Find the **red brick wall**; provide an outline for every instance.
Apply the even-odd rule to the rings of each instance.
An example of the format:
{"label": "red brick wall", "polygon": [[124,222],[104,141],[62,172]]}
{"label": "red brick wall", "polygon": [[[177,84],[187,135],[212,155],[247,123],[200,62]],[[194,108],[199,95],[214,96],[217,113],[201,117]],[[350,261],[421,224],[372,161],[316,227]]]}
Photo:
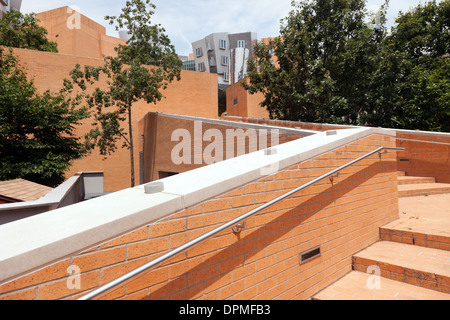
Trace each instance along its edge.
{"label": "red brick wall", "polygon": [[[351,270],[351,256],[379,239],[379,228],[398,218],[396,154],[391,151],[381,157],[377,154],[342,171],[333,183],[326,179],[247,219],[245,231],[237,235],[230,230],[226,230],[166,264],[118,289],[105,298],[116,299],[307,299]],[[0,284],[0,299],[74,299],[93,288],[106,283],[159,256],[306,182],[381,146],[395,146],[395,137],[372,135],[359,141],[281,171],[271,176],[242,186],[232,191],[173,215],[165,220],[138,229],[85,251],[63,259],[44,268],[7,283]],[[70,290],[67,285],[69,266],[78,266],[81,271],[81,289]],[[319,245],[322,251],[322,255],[300,266],[299,254]]]}
{"label": "red brick wall", "polygon": [[251,95],[242,87],[241,83],[235,83],[227,88],[226,94],[227,96],[227,116],[245,117],[254,118],[259,118],[263,119],[266,118],[270,118],[269,113],[266,108],[259,106],[263,99],[262,93],[258,93]]}
{"label": "red brick wall", "polygon": [[[105,27],[83,15],[74,11],[70,8],[66,6],[59,8],[36,14],[39,25],[44,27],[48,33],[48,39],[57,43],[59,53],[85,57],[102,58],[102,54],[116,56],[114,48],[120,44],[125,45],[126,41],[116,37],[107,36]],[[106,21],[99,21],[106,24]],[[76,23],[80,24],[75,27]]]}
{"label": "red brick wall", "polygon": [[[144,101],[138,101],[133,106],[133,130],[135,146],[135,163],[136,181],[139,181],[138,176],[139,169],[138,158],[140,141],[138,123],[148,112],[160,112],[218,119],[217,80],[217,75],[213,74],[181,70],[181,80],[172,82],[162,94],[166,97],[155,104],[148,104]],[[21,63],[27,71],[29,77],[34,79],[34,83],[40,93],[47,90],[58,91],[62,88],[63,80],[69,78],[69,74],[76,64],[95,66],[102,66],[103,60],[99,59],[21,49],[15,49],[14,53],[19,57]],[[113,192],[130,187],[130,159],[129,150],[120,147],[123,143],[119,142],[117,150],[105,160],[96,149],[88,156],[75,162],[65,176],[70,177],[79,172],[104,172],[104,192]],[[92,119],[87,119],[77,129],[77,134],[82,138],[91,128]],[[99,82],[98,86],[102,86],[105,82]],[[123,124],[126,129],[128,124]]]}
{"label": "red brick wall", "polygon": [[[435,177],[437,182],[444,183],[450,183],[450,134],[427,132],[419,132],[404,130],[397,130],[397,147],[405,148],[406,150],[398,153],[398,171],[404,171],[410,176],[416,176]],[[323,131],[346,128],[341,126],[326,124],[321,124],[263,119],[252,119],[236,117],[224,117],[225,120],[236,121],[241,121],[251,123],[268,124],[283,127],[298,127],[308,130]]]}
{"label": "red brick wall", "polygon": [[405,171],[407,175],[413,176],[436,177],[436,182],[443,183],[450,183],[450,134],[433,134],[419,133],[412,131],[397,131],[397,146],[407,150],[398,153],[398,171]]}
{"label": "red brick wall", "polygon": [[[203,159],[203,151],[214,141],[204,141],[203,136],[208,129],[216,129],[220,131],[223,138],[223,160],[227,159],[226,148],[227,129],[232,131],[242,130],[243,134],[248,132],[248,128],[242,128],[228,124],[219,125],[198,119],[201,124],[202,131],[200,139],[201,149],[196,151],[194,138],[195,137],[194,128],[195,124],[193,118],[177,118],[155,113],[149,113],[142,119],[140,124],[141,128],[140,135],[144,137],[144,183],[159,179],[158,171],[180,173],[195,169],[206,165],[205,158],[200,165],[195,163],[196,152],[200,150]],[[174,164],[171,160],[171,156],[172,150],[182,141],[172,141],[172,133],[178,129],[182,129],[186,130],[190,133],[191,141],[191,159],[190,164]],[[302,137],[281,133],[277,137],[279,145],[300,138]],[[251,151],[249,148],[249,140],[247,137],[244,142],[243,151],[247,154]],[[267,130],[267,147],[271,147],[271,135],[270,130]],[[237,149],[239,142],[235,138],[235,142],[234,155],[239,154]],[[260,140],[257,139],[257,146],[259,151]],[[259,134],[256,130],[257,138],[259,138]],[[200,128],[200,124],[196,127]]]}

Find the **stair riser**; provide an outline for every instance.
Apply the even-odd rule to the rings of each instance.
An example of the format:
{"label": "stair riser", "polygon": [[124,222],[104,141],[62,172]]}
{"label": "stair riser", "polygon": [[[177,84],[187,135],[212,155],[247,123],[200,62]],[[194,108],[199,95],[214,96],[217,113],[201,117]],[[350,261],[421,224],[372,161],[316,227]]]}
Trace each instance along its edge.
{"label": "stair riser", "polygon": [[450,251],[450,237],[427,234],[415,232],[395,230],[391,229],[384,228],[380,228],[380,240],[385,241],[389,241],[430,248],[443,250]]}
{"label": "stair riser", "polygon": [[405,267],[391,264],[354,256],[353,259],[353,270],[367,273],[369,267],[377,267],[379,271],[379,276],[390,279],[437,291],[449,294],[450,292],[450,277],[412,269]]}
{"label": "stair riser", "polygon": [[420,190],[416,190],[400,191],[398,192],[398,196],[401,197],[405,197],[424,196],[438,194],[443,194],[450,193],[450,188],[440,188],[440,189]]}

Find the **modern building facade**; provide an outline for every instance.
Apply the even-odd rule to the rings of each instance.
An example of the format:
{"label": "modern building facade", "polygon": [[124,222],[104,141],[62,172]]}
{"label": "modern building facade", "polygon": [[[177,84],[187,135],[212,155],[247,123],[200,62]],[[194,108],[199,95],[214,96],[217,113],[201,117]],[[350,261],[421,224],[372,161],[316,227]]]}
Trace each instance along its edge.
{"label": "modern building facade", "polygon": [[0,0],[0,18],[8,11],[12,9],[13,10],[20,11],[22,0]]}
{"label": "modern building facade", "polygon": [[218,74],[218,81],[219,87],[225,88],[237,81],[243,78],[247,70],[247,59],[252,57],[252,47],[257,41],[257,34],[252,32],[233,34],[225,33],[213,33],[202,39],[191,44],[193,48],[196,71],[212,73]]}
{"label": "modern building facade", "polygon": [[253,47],[257,42],[257,33],[248,32],[247,33],[231,34],[229,35],[231,48],[230,51],[230,59],[231,63],[230,66],[231,84],[237,83],[244,78],[247,72],[247,62],[249,58],[252,58],[253,54]]}
{"label": "modern building facade", "polygon": [[189,56],[181,55],[179,55],[179,57],[182,62],[182,70],[195,71],[196,71],[196,67],[194,57],[193,59],[193,54],[189,54]]}

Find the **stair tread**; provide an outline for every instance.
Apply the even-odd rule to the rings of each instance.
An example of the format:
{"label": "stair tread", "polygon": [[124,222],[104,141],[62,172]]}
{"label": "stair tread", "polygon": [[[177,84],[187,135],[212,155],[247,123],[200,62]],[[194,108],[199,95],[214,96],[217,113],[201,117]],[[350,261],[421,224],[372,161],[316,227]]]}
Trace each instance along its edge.
{"label": "stair tread", "polygon": [[[450,250],[450,197],[450,193],[445,194],[437,194],[426,197],[422,196],[403,198],[399,198],[399,219],[391,222],[380,229],[385,230],[390,230],[398,236],[416,234],[418,241],[433,241],[430,245],[434,245],[437,249],[436,241],[445,243],[445,250]],[[421,238],[419,234],[424,235]],[[419,243],[416,240],[416,245]]]}
{"label": "stair tread", "polygon": [[366,273],[356,271],[352,271],[342,278],[329,286],[314,296],[313,299],[318,300],[450,300],[450,294],[440,292],[397,281],[381,277],[377,279],[379,282],[379,286],[371,289],[368,287],[375,285],[374,276]]}
{"label": "stair tread", "polygon": [[397,178],[401,180],[416,179],[420,178],[427,179],[435,179],[434,177],[430,177],[418,176],[398,176]]}
{"label": "stair tread", "polygon": [[442,189],[450,189],[450,184],[440,183],[422,183],[418,184],[414,184],[398,185],[399,191],[410,190],[423,190]]}
{"label": "stair tread", "polygon": [[423,272],[440,275],[446,277],[450,277],[450,252],[443,250],[388,241],[380,241],[354,255],[354,259],[365,259],[402,267]]}
{"label": "stair tread", "polygon": [[408,184],[430,183],[436,184],[435,178],[431,177],[427,177],[409,176],[399,176],[398,179],[399,185]]}
{"label": "stair tread", "polygon": [[408,184],[404,184],[398,183],[398,191],[399,197],[408,197],[424,195],[450,193],[450,184],[440,183],[424,183]]}

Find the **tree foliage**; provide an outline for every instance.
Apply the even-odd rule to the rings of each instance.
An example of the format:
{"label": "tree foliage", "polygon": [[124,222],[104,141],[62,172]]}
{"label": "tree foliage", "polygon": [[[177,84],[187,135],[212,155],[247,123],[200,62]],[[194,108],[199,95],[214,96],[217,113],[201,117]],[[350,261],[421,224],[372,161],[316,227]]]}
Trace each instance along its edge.
{"label": "tree foliage", "polygon": [[18,11],[12,10],[4,14],[0,21],[0,46],[29,49],[34,50],[52,52],[58,52],[56,43],[48,40],[47,35],[47,31],[45,28],[38,25],[34,13],[28,14],[23,14]]}
{"label": "tree foliage", "polygon": [[32,81],[28,81],[26,74],[11,50],[0,47],[0,180],[7,180],[22,178],[49,186],[55,187],[64,181],[64,174],[74,160],[79,159],[88,153],[83,144],[75,134],[75,126],[90,115],[88,110],[79,106],[80,101],[79,97],[70,98],[72,94],[71,86],[64,87],[59,93],[52,93],[48,91],[42,94],[38,93]]}
{"label": "tree foliage", "polygon": [[262,92],[265,98],[261,105],[267,108],[272,118],[300,121],[407,128],[427,130],[449,130],[448,79],[449,14],[450,0],[445,0],[438,4],[434,1],[417,7],[409,12],[400,14],[390,33],[386,27],[386,13],[389,3],[385,3],[376,14],[370,15],[366,9],[364,0],[317,0],[292,2],[293,9],[281,23],[280,36],[273,39],[268,44],[260,43],[254,47],[255,57],[249,64],[248,81],[242,84],[251,93]]}
{"label": "tree foliage", "polygon": [[401,112],[398,120],[400,127],[415,129],[441,131],[450,132],[450,4],[450,0],[444,0],[438,4],[435,0],[419,6],[408,12],[401,13],[396,21],[396,25],[391,34],[386,40],[387,45],[397,56],[398,66],[397,80],[393,87],[398,94],[395,102]]}
{"label": "tree foliage", "polygon": [[[168,37],[164,34],[165,30],[160,25],[152,24],[151,19],[156,7],[150,0],[132,0],[127,2],[119,16],[109,16],[105,17],[111,24],[115,24],[118,31],[123,29],[128,30],[130,37],[126,45],[120,45],[116,48],[117,56],[105,56],[103,66],[97,67],[77,65],[71,73],[71,80],[85,92],[85,97],[88,105],[94,112],[94,127],[87,136],[89,148],[98,148],[101,154],[106,156],[117,150],[117,143],[122,142],[122,146],[130,149],[131,174],[131,186],[134,186],[134,160],[132,118],[132,107],[137,101],[142,100],[148,103],[156,103],[163,98],[162,91],[174,80],[180,80],[181,69],[182,63]],[[106,79],[106,85],[99,86],[97,82]],[[121,125],[128,120],[127,128]]]}

